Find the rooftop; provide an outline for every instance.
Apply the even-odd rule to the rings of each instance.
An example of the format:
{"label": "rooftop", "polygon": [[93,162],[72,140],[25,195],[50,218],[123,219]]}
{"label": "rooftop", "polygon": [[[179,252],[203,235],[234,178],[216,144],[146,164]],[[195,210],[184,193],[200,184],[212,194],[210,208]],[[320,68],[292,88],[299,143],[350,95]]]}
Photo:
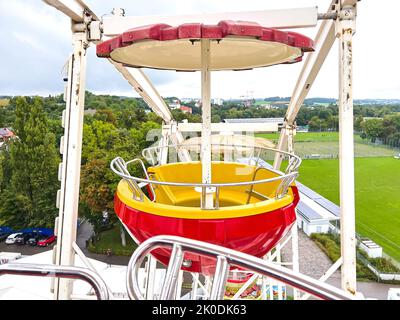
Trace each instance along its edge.
{"label": "rooftop", "polygon": [[322,220],[338,220],[340,217],[340,208],[335,204],[309,188],[297,181],[296,184],[300,193],[300,201],[297,208],[300,214],[309,221]]}

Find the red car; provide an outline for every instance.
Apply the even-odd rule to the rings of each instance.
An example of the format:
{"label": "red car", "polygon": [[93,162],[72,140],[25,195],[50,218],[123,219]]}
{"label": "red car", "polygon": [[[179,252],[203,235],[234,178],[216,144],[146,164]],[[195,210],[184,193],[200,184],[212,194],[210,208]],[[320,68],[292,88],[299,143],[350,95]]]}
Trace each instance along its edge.
{"label": "red car", "polygon": [[53,243],[56,239],[56,236],[52,235],[50,236],[44,237],[39,240],[37,244],[37,245],[42,247],[47,246],[48,246]]}

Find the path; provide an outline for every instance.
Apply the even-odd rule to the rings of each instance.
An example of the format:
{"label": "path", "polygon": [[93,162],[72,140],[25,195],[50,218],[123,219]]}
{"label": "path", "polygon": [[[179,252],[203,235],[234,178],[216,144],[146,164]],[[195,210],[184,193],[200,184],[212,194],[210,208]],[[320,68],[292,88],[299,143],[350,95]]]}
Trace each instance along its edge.
{"label": "path", "polygon": [[[322,250],[301,230],[299,230],[299,259],[300,263],[299,268],[301,272],[313,278],[318,279],[328,270],[332,263]],[[400,285],[386,284],[374,282],[363,282],[357,281],[357,290],[363,293],[366,298],[385,300],[387,299],[388,290],[391,288],[400,288]],[[336,271],[326,282],[339,288],[341,287],[341,278],[340,271]],[[282,261],[291,261],[291,242],[289,241],[288,245],[283,248],[282,253]]]}

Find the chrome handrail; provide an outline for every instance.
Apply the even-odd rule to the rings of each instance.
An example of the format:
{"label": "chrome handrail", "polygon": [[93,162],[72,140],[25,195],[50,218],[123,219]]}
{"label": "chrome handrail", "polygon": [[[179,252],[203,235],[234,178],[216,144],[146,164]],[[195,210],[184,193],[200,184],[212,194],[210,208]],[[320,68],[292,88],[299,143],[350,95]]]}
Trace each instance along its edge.
{"label": "chrome handrail", "polygon": [[[224,183],[198,183],[174,182],[151,180],[146,172],[144,164],[140,159],[136,159],[126,162],[122,158],[118,157],[113,160],[110,165],[111,170],[125,180],[134,182],[134,191],[140,193],[139,201],[143,201],[144,195],[143,191],[139,188],[138,183],[149,184],[155,196],[153,185],[160,185],[180,187],[199,187],[203,189],[202,198],[207,188],[217,190],[219,195],[220,187],[252,186],[254,189],[254,185],[269,183],[276,181],[281,181],[275,193],[275,199],[280,199],[287,194],[289,186],[294,182],[298,175],[297,169],[301,163],[301,159],[297,156],[288,152],[276,149],[265,147],[255,147],[260,149],[258,157],[262,150],[272,151],[281,153],[289,157],[289,164],[284,173],[274,170],[272,171],[278,174],[277,177],[259,180],[254,180],[254,177],[251,181]],[[129,172],[126,168],[128,164],[139,160],[141,161],[143,169],[146,173],[146,179],[131,176]],[[142,154],[146,159],[146,152],[151,155],[150,150],[156,150],[164,148],[174,148],[177,150],[180,148],[186,148],[189,146],[199,146],[200,144],[180,144],[175,145],[161,146],[151,147],[143,150]],[[233,145],[221,144],[212,144],[215,145],[225,147],[239,147],[250,148],[255,146],[240,145],[238,144]],[[219,205],[219,199],[216,199],[216,205],[213,209],[218,209]],[[125,164],[122,169],[121,161]],[[150,161],[154,163],[152,156]]]}
{"label": "chrome handrail", "polygon": [[[230,147],[235,147],[259,149],[259,151],[263,150],[266,151],[270,151],[282,154],[289,157],[289,164],[286,170],[290,169],[292,171],[297,170],[302,161],[300,157],[292,153],[285,151],[268,147],[248,145],[242,144],[228,144],[212,143],[211,146]],[[142,156],[147,160],[152,159],[151,164],[156,165],[154,158],[150,153],[150,151],[167,148],[174,148],[177,150],[186,148],[192,146],[201,146],[201,144],[194,143],[190,144],[180,143],[182,144],[176,144],[160,146],[149,147],[142,150]],[[149,156],[145,156],[147,152]],[[258,158],[261,156],[258,154]],[[293,165],[290,164],[293,162]]]}
{"label": "chrome handrail", "polygon": [[98,300],[109,300],[109,294],[106,283],[104,281],[99,275],[90,269],[70,266],[62,266],[39,264],[15,263],[6,264],[0,265],[0,276],[7,274],[11,275],[28,276],[63,278],[78,280],[82,280],[88,283],[94,290]]}
{"label": "chrome handrail", "polygon": [[[114,166],[116,166],[120,172],[124,175],[124,178],[127,182],[130,189],[132,190],[134,199],[139,201],[143,201],[144,197],[143,193],[141,189],[138,185],[136,180],[132,177],[127,168],[127,164],[123,158],[121,157],[116,157],[112,162]],[[135,159],[130,161],[130,162],[135,161]]]}
{"label": "chrome handrail", "polygon": [[[249,204],[250,202],[251,197],[253,193],[254,186],[253,184],[250,186],[250,190],[247,190],[248,194],[249,192],[248,198],[246,204]],[[268,170],[267,168],[260,166],[258,167],[256,167],[255,171],[254,171],[252,180],[254,181],[258,171],[263,170]]]}
{"label": "chrome handrail", "polygon": [[[141,164],[145,177],[146,175],[147,180],[150,180],[150,178],[147,172],[147,170],[145,166],[143,161],[139,158],[134,158],[136,159],[131,160],[127,162],[126,161],[126,166],[133,163],[138,162]],[[153,195],[153,200],[151,201],[155,201],[156,199],[156,195],[153,188],[152,184],[149,184],[150,187]],[[138,186],[140,190],[142,189]]]}
{"label": "chrome handrail", "polygon": [[216,269],[211,290],[210,299],[223,299],[226,278],[229,272],[230,266],[237,266],[264,276],[272,278],[322,299],[331,300],[356,300],[357,298],[351,294],[325,283],[300,273],[265,260],[227,248],[212,244],[195,240],[180,237],[161,235],[149,239],[144,242],[136,249],[131,258],[128,265],[127,276],[127,290],[128,294],[131,299],[144,300],[139,283],[139,270],[146,256],[152,251],[158,248],[173,248],[161,292],[161,298],[170,300],[175,298],[178,273],[182,265],[184,252],[190,252],[217,259]]}

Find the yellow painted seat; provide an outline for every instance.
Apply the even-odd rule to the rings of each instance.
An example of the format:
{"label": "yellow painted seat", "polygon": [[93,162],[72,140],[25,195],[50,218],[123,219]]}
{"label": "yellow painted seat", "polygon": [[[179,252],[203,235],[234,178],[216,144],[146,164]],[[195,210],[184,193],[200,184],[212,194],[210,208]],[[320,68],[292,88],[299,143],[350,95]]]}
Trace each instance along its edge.
{"label": "yellow painted seat", "polygon": [[[189,162],[185,163],[168,164],[156,167],[150,167],[148,171],[150,178],[159,181],[194,183],[201,183],[201,162]],[[168,186],[164,185],[154,185],[156,196],[156,202],[176,206],[199,207],[201,193],[193,187]],[[212,162],[212,183],[235,183],[239,182],[252,181],[256,167],[247,164],[220,162]],[[220,188],[219,201],[221,207],[227,206],[242,205],[247,203],[250,186],[245,184],[244,186],[226,186]],[[269,198],[272,198],[280,181],[265,183],[254,186],[253,190]],[[254,180],[259,180],[277,177],[278,174],[268,170],[259,170]],[[253,193],[248,203],[253,203],[267,200]]]}

